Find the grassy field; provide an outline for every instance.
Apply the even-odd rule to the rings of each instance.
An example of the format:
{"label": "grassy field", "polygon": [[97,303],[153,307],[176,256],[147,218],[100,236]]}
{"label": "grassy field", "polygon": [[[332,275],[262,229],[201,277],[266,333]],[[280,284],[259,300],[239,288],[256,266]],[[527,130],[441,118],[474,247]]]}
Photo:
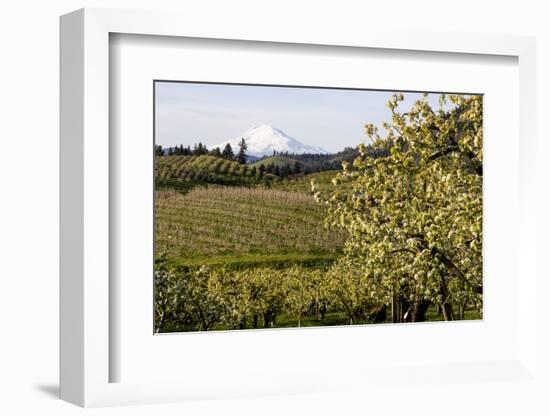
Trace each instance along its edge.
{"label": "grassy field", "polygon": [[241,262],[254,264],[266,261],[272,263],[322,261],[333,258],[341,251],[345,237],[341,232],[327,230],[323,225],[323,212],[309,194],[262,188],[230,187],[211,187],[196,187],[185,195],[172,190],[158,190],[156,197],[156,254],[165,254],[170,258],[189,264],[205,264]]}

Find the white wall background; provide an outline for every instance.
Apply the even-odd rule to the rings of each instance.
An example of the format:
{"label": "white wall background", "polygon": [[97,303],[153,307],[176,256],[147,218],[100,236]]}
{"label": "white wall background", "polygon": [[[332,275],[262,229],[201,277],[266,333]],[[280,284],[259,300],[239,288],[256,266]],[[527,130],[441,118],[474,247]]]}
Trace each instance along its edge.
{"label": "white wall background", "polygon": [[[57,400],[58,370],[58,63],[58,16],[81,7],[110,7],[140,9],[175,10],[194,14],[207,25],[212,14],[223,16],[247,15],[256,24],[273,19],[279,22],[283,31],[285,25],[325,25],[328,32],[346,25],[373,26],[389,23],[409,27],[443,30],[536,35],[538,54],[538,105],[540,213],[548,213],[550,168],[542,155],[550,153],[548,134],[543,134],[550,106],[547,98],[550,92],[550,27],[544,1],[494,1],[462,0],[458,2],[393,0],[389,1],[313,1],[281,0],[271,2],[238,0],[225,1],[115,0],[70,1],[66,0],[6,0],[0,8],[0,139],[2,143],[0,154],[0,182],[2,193],[0,204],[0,314],[2,325],[0,348],[0,415],[39,414],[71,415],[81,413],[81,409]],[[341,393],[321,396],[265,398],[166,405],[153,408],[149,406],[92,410],[97,415],[147,414],[160,411],[169,414],[239,414],[349,414],[382,412],[392,414],[392,401],[371,397],[366,393],[362,397]],[[543,414],[544,410],[529,399],[529,393],[515,394],[512,388],[502,383],[502,401],[489,403],[475,393],[448,404],[437,403],[437,387],[424,393],[426,414]],[[542,217],[538,226],[542,235],[549,233],[549,221]],[[540,255],[547,256],[548,243],[540,238]],[[549,360],[542,354],[545,366]]]}

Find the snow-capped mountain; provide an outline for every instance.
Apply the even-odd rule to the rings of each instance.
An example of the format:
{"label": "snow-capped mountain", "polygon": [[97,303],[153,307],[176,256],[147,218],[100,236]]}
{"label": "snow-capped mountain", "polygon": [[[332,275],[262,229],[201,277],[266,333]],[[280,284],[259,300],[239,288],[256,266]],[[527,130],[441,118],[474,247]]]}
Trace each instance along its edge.
{"label": "snow-capped mountain", "polygon": [[244,138],[248,148],[246,153],[251,156],[260,157],[273,154],[273,151],[300,154],[307,153],[324,154],[329,153],[320,147],[306,145],[295,139],[287,135],[281,130],[266,124],[252,127],[241,136],[221,143],[210,147],[211,148],[219,147],[222,151],[228,142],[235,153],[239,150],[238,143]]}

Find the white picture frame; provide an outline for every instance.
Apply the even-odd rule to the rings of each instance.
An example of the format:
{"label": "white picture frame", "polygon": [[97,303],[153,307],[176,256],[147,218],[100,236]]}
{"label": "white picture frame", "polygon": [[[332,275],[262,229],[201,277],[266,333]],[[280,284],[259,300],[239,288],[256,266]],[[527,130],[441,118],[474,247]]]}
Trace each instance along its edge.
{"label": "white picture frame", "polygon": [[[61,302],[60,309],[61,329],[60,348],[61,398],[84,407],[181,401],[203,398],[233,397],[272,394],[335,391],[366,386],[384,391],[387,384],[404,375],[426,383],[450,379],[461,380],[486,391],[487,399],[498,399],[498,389],[487,387],[487,379],[494,383],[500,377],[514,386],[530,392],[541,390],[543,375],[537,365],[536,354],[540,324],[533,319],[537,306],[537,272],[535,267],[536,227],[536,203],[534,182],[535,170],[535,42],[533,38],[482,34],[405,32],[389,27],[385,33],[377,30],[331,34],[313,26],[309,31],[288,28],[284,32],[275,24],[243,31],[237,23],[218,21],[215,26],[207,27],[190,16],[159,13],[93,9],[83,9],[61,17]],[[261,383],[231,384],[231,375],[223,373],[218,381],[196,378],[180,381],[130,382],[110,382],[110,364],[117,358],[109,346],[110,301],[109,212],[110,167],[109,148],[109,37],[112,33],[304,44],[461,54],[503,55],[517,58],[519,67],[519,124],[520,150],[519,157],[520,215],[518,219],[519,239],[517,246],[518,270],[522,275],[517,295],[519,329],[517,354],[508,360],[456,364],[451,362],[405,369],[371,368],[367,371],[331,370],[325,382],[318,382],[318,374],[281,374]],[[453,394],[450,386],[442,389],[442,397]]]}

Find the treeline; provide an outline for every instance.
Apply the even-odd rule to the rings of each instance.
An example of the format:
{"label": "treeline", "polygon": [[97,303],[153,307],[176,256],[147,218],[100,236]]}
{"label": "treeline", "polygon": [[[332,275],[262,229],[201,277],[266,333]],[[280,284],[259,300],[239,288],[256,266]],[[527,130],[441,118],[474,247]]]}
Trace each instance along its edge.
{"label": "treeline", "polygon": [[280,178],[286,178],[292,176],[303,174],[307,174],[317,172],[308,166],[305,166],[296,160],[294,163],[291,163],[279,165],[272,162],[267,164],[261,163],[258,166],[258,171],[260,175],[269,174],[275,175]]}
{"label": "treeline", "polygon": [[218,146],[210,150],[201,142],[196,143],[192,149],[190,145],[185,147],[182,145],[177,145],[173,147],[163,148],[162,145],[155,145],[155,156],[171,156],[175,155],[186,156],[194,156],[209,155],[229,160],[236,161],[242,164],[246,164],[247,158],[246,152],[247,148],[246,142],[243,137],[239,144],[239,149],[236,155],[228,142],[222,151]]}
{"label": "treeline", "polygon": [[272,156],[266,156],[258,161],[269,157],[276,156],[289,158],[296,160],[316,171],[340,169],[342,161],[346,160],[351,163],[355,158],[359,156],[359,151],[357,147],[347,147],[340,152],[327,154],[315,153],[303,153],[299,154],[287,152],[280,152],[274,150]]}
{"label": "treeline", "polygon": [[[341,170],[343,162],[353,163],[353,160],[359,156],[358,148],[347,147],[342,151],[332,154],[315,154],[311,153],[301,154],[273,151],[272,156],[265,156],[256,161],[250,169],[252,176],[256,175],[260,178],[267,174],[282,179],[333,170]],[[180,145],[164,148],[160,145],[155,145],[155,156],[202,156],[206,155],[230,161],[234,161],[242,165],[246,165],[249,158],[246,152],[248,147],[243,137],[239,143],[239,148],[236,155],[228,142],[222,150],[218,147],[210,150],[201,142],[196,143],[193,147]],[[387,156],[390,150],[378,147],[366,146],[366,154],[373,158]],[[274,156],[279,160],[273,161]]]}
{"label": "treeline", "polygon": [[[286,169],[279,165],[278,173],[275,165],[269,167],[270,163],[266,163],[265,167],[268,172],[284,178],[285,177],[300,174],[308,174],[322,172],[332,170],[341,170],[343,161],[347,161],[350,165],[360,154],[358,147],[347,147],[340,152],[328,154],[310,153],[298,154],[294,153],[273,151],[272,156],[266,156],[258,160],[256,164],[275,156],[287,158],[294,163],[288,163]],[[366,154],[370,157],[375,158],[384,157],[389,154],[389,147],[386,149],[369,145],[366,148]]]}

